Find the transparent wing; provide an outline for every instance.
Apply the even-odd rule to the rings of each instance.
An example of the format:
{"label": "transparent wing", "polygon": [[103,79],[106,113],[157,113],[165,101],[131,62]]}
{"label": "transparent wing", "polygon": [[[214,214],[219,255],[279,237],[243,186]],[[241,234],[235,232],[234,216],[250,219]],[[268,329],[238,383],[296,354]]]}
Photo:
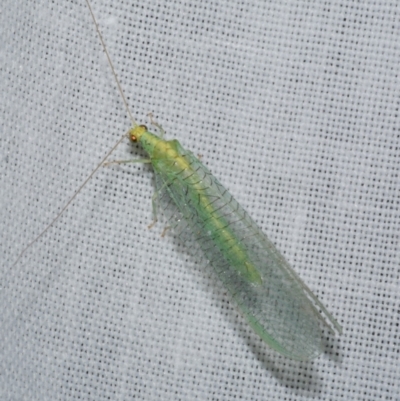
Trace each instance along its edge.
{"label": "transparent wing", "polygon": [[[341,333],[340,326],[297,275],[272,243],[239,204],[198,159],[190,152],[182,149],[182,154],[190,166],[190,171],[185,171],[175,174],[155,168],[158,197],[172,226],[176,228],[180,237],[184,242],[194,238],[203,251],[205,256],[251,326],[268,345],[285,356],[297,360],[309,360],[315,358],[322,352],[321,337],[321,326],[333,327]],[[222,225],[228,225],[238,244],[245,250],[250,264],[256,267],[262,282],[255,283],[248,280],[240,274],[241,268],[235,265],[236,261],[228,260],[221,249],[219,233],[210,229],[209,219],[220,219]],[[206,195],[215,212],[207,216],[200,202],[196,202],[199,185],[201,181],[201,192]],[[199,179],[195,189],[189,177],[193,177],[194,170]]]}

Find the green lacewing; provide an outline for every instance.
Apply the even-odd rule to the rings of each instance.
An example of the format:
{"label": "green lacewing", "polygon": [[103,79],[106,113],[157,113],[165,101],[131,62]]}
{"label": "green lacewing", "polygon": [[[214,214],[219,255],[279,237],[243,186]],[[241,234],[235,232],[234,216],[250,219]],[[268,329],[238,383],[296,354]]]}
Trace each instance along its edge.
{"label": "green lacewing", "polygon": [[[285,356],[295,360],[304,361],[316,358],[322,351],[322,331],[324,327],[333,332],[342,333],[342,328],[311,291],[297,275],[273,244],[227,190],[191,152],[183,148],[177,140],[164,140],[163,136],[152,133],[143,125],[138,125],[132,116],[90,4],[89,0],[86,0],[98,34],[133,127],[129,131],[130,140],[139,142],[148,155],[149,159],[122,162],[147,162],[152,164],[156,178],[156,189],[154,200],[162,209],[165,214],[171,212],[172,226],[184,241],[195,241],[212,268],[251,327],[270,347]],[[110,151],[56,217],[39,236],[24,249],[15,263],[21,258],[25,251],[53,225],[83,187],[125,137],[125,134]]]}
{"label": "green lacewing", "polygon": [[342,329],[336,321],[297,275],[272,243],[233,197],[200,161],[189,151],[183,148],[176,139],[167,141],[148,131],[147,126],[135,126],[130,131],[131,140],[139,142],[148,154],[156,176],[156,199],[164,199],[164,203],[176,210],[174,217],[181,238],[186,242],[187,238],[194,239],[203,251],[205,257],[254,331],[271,347],[283,355],[296,360],[309,360],[315,358],[322,352],[321,337],[321,324],[330,328],[328,322],[340,333]]}

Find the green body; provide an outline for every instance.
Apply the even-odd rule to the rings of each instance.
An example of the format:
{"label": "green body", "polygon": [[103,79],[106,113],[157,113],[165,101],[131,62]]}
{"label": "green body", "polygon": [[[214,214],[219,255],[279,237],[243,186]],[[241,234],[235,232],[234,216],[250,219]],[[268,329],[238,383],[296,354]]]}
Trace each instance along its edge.
{"label": "green body", "polygon": [[190,152],[184,149],[177,140],[166,141],[151,133],[142,125],[131,130],[131,138],[139,141],[149,156],[157,178],[157,198],[172,203],[177,212],[175,219],[183,228],[180,235],[185,240],[194,239],[201,248],[205,256],[253,329],[267,344],[285,356],[298,360],[308,360],[316,357],[322,352],[321,337],[321,325],[328,325],[327,320],[339,333],[342,329],[335,320],[290,267],[283,257],[250,217],[201,162]]}

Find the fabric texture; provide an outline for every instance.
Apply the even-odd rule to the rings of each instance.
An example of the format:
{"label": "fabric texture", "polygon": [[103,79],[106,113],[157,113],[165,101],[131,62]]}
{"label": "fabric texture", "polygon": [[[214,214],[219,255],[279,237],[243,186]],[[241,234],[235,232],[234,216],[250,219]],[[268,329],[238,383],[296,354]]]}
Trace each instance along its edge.
{"label": "fabric texture", "polygon": [[[343,327],[343,336],[324,335],[325,353],[311,363],[294,362],[273,352],[255,335],[201,259],[194,256],[160,223],[151,228],[154,181],[150,165],[142,164],[101,167],[59,219],[14,265],[20,252],[46,228],[112,146],[131,125],[111,73],[85,1],[3,0],[0,14],[1,46],[0,80],[1,90],[1,185],[0,400],[8,400],[296,400],[398,400],[400,391],[399,352],[399,318],[400,137],[399,104],[400,20],[397,2],[241,1],[94,1],[92,6],[135,119],[150,126],[147,114],[151,111],[170,139],[176,138],[202,160],[283,253],[291,265]],[[146,158],[143,150],[125,140],[110,159]]]}

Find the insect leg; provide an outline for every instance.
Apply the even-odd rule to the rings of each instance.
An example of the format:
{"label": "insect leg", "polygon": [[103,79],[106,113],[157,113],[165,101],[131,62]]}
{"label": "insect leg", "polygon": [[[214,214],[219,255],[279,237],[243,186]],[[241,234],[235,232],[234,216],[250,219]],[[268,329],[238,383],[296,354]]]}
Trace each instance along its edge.
{"label": "insect leg", "polygon": [[120,164],[139,163],[151,163],[151,160],[149,159],[133,159],[131,160],[115,160],[108,162],[106,162],[102,165],[104,166],[108,166],[114,164]]}
{"label": "insect leg", "polygon": [[153,217],[153,221],[148,227],[148,229],[150,229],[156,224],[158,220],[157,215],[157,204],[156,202],[161,192],[167,184],[167,182],[166,182],[159,188],[157,188],[152,197],[152,207]]}
{"label": "insect leg", "polygon": [[152,125],[156,127],[160,132],[160,138],[163,139],[165,134],[165,131],[160,124],[156,122],[152,113],[149,113],[148,116]]}

